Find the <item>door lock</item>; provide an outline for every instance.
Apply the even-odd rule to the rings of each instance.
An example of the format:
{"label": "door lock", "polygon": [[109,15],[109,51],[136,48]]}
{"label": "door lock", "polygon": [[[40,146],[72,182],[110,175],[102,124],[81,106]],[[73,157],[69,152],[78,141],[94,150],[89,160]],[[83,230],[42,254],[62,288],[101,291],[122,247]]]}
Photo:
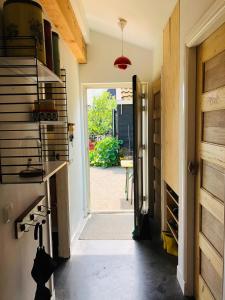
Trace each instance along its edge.
{"label": "door lock", "polygon": [[188,170],[190,174],[194,176],[197,175],[198,171],[198,163],[194,162],[195,161],[190,161],[188,164]]}

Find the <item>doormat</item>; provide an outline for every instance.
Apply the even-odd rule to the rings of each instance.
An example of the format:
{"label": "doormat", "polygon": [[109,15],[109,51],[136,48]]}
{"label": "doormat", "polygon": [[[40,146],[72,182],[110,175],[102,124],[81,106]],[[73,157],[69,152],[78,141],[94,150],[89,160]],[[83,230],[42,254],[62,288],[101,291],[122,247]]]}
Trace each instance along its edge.
{"label": "doormat", "polygon": [[122,214],[114,213],[102,214],[92,214],[82,232],[79,239],[82,240],[132,240],[132,233],[134,229],[134,215],[131,213],[120,213]]}

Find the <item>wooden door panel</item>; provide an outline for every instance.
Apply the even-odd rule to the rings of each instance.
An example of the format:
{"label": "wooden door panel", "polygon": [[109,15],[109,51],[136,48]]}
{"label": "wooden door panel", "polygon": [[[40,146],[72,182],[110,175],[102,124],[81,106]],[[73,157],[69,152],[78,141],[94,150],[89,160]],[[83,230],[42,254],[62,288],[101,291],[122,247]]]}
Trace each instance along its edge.
{"label": "wooden door panel", "polygon": [[197,49],[197,102],[196,117],[197,121],[196,136],[196,154],[199,170],[196,179],[196,213],[195,218],[196,238],[195,291],[197,300],[199,299],[206,300],[210,299],[222,300],[223,294],[223,287],[224,241],[224,212],[225,190],[225,24],[203,42]]}
{"label": "wooden door panel", "polygon": [[223,251],[224,247],[223,240],[224,229],[223,228],[223,224],[214,217],[206,208],[202,207],[202,213],[201,217],[202,221],[201,227],[202,232],[207,239],[214,247],[219,253],[222,257],[223,255]]}
{"label": "wooden door panel", "polygon": [[207,160],[207,161],[218,165],[225,168],[225,147],[220,145],[217,145],[209,143],[202,142],[200,146],[200,154],[202,159]]}
{"label": "wooden door panel", "polygon": [[[221,299],[222,297],[222,282],[220,277],[218,274],[215,270],[209,259],[201,252],[201,275],[204,281],[207,282],[208,285],[215,299]],[[204,299],[206,298],[201,298]]]}
{"label": "wooden door panel", "polygon": [[224,202],[225,195],[224,182],[225,178],[223,173],[219,170],[218,171],[218,166],[211,164],[204,160],[202,163],[202,186],[205,190],[209,192],[214,196],[215,196],[220,200]]}
{"label": "wooden door panel", "polygon": [[223,224],[224,224],[224,207],[223,203],[209,193],[205,190],[204,189],[200,189],[199,197],[199,201],[200,205],[208,210],[217,220]]}
{"label": "wooden door panel", "polygon": [[204,63],[204,69],[203,67],[204,75],[204,80],[203,91],[206,92],[213,90],[214,90],[225,85],[225,75],[224,77],[225,71],[225,51],[223,51],[223,52],[210,59]]}
{"label": "wooden door panel", "polygon": [[215,299],[212,294],[210,290],[203,279],[202,276],[198,276],[199,288],[198,286],[199,290],[198,291],[199,299],[210,300],[215,300]]}
{"label": "wooden door panel", "polygon": [[218,110],[225,109],[225,87],[221,87],[221,88],[214,90],[204,94],[202,94],[201,101],[201,108],[202,112],[213,111]]}
{"label": "wooden door panel", "polygon": [[225,145],[225,120],[224,116],[225,114],[225,110],[215,110],[217,111],[213,111],[205,112],[203,115],[203,140],[204,142],[213,143],[221,145]]}
{"label": "wooden door panel", "polygon": [[210,261],[213,267],[222,280],[223,272],[223,260],[219,253],[217,252],[213,246],[201,232],[199,235],[199,247],[200,249]]}

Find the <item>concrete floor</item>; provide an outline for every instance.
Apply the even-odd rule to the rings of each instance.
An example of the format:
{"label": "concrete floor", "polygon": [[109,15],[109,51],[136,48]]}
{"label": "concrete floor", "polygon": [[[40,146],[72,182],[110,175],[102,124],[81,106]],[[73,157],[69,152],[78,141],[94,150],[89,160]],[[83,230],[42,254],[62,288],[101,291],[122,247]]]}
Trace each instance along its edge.
{"label": "concrete floor", "polygon": [[177,300],[186,299],[182,294],[176,278],[176,264],[177,258],[167,255],[162,249],[160,241],[145,241],[141,242],[129,241],[82,241],[80,240],[75,242],[73,246],[71,259],[59,268],[55,275],[56,297],[57,300],[162,300]]}
{"label": "concrete floor", "polygon": [[[129,210],[133,209],[133,205],[131,205],[130,200],[126,202],[125,191],[125,184],[126,176],[125,169],[120,167],[102,168],[90,167],[90,193],[91,197],[90,210],[92,212],[116,212]],[[129,195],[129,199],[131,194],[131,186],[130,184]]]}

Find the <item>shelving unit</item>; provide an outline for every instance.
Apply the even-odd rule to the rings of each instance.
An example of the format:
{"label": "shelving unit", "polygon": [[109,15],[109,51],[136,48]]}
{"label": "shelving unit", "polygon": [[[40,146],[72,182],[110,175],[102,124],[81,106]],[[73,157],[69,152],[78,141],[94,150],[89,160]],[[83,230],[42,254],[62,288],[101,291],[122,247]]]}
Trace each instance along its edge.
{"label": "shelving unit", "polygon": [[166,220],[167,230],[170,231],[177,243],[178,243],[179,223],[179,199],[175,192],[167,185],[166,186]]}
{"label": "shelving unit", "polygon": [[[36,57],[36,41],[31,53],[31,47],[26,47],[23,42],[24,49],[29,49],[29,57],[7,57],[7,48],[0,47],[0,149],[0,180],[2,184],[15,183],[38,183],[43,182],[45,174],[44,167],[44,162],[59,161],[69,161],[69,155],[68,129],[67,106],[66,81],[66,71],[62,69],[60,78],[40,62]],[[38,112],[38,119],[34,119],[34,110],[40,111],[40,103],[45,101],[51,101],[55,103],[57,120],[51,121],[42,120]],[[28,169],[35,169],[40,171],[36,176],[30,177],[21,177],[22,172]],[[18,37],[18,48],[20,52],[22,48],[21,41]],[[25,41],[31,39],[26,37]],[[13,50],[17,49],[14,45]]]}

